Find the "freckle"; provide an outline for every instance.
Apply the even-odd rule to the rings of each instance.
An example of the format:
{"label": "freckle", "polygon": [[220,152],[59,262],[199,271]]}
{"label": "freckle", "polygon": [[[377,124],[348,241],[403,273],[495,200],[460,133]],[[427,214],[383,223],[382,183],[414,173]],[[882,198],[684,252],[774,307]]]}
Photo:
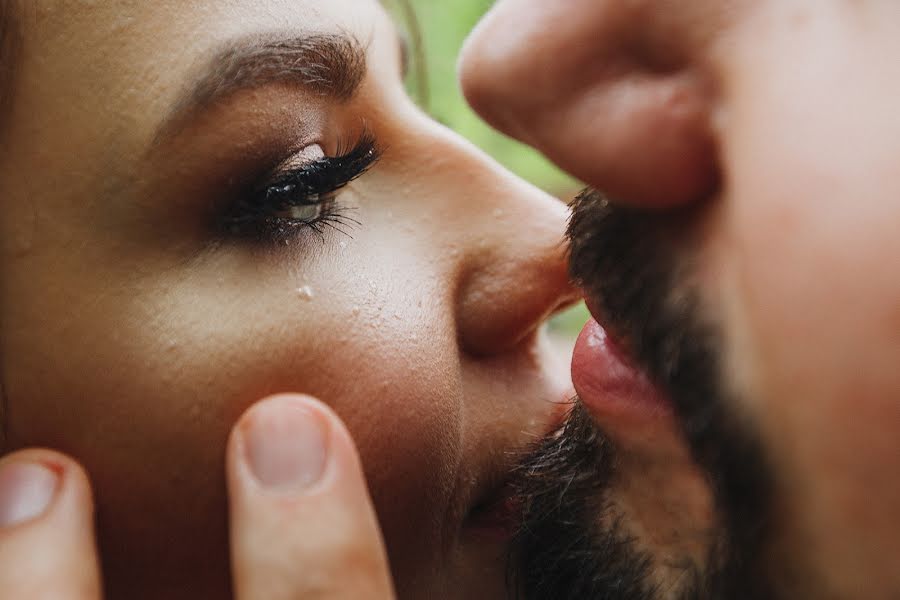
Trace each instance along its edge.
{"label": "freckle", "polygon": [[314,292],[310,286],[306,285],[301,287],[297,289],[297,293],[301,300],[307,301],[312,300],[314,296]]}

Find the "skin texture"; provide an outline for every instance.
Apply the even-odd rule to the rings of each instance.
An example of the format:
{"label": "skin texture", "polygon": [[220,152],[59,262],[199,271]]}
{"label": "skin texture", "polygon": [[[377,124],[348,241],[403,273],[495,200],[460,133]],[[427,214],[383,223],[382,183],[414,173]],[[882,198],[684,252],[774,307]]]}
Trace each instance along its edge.
{"label": "skin texture", "polygon": [[[900,539],[895,521],[900,500],[900,402],[900,279],[894,258],[900,254],[900,179],[897,175],[900,125],[895,106],[900,93],[896,64],[900,13],[894,2],[704,2],[583,0],[555,4],[536,0],[506,0],[498,2],[470,38],[461,63],[461,83],[470,102],[490,123],[535,147],[621,204],[649,212],[676,207],[693,211],[678,258],[690,257],[689,276],[723,337],[724,374],[734,391],[733,413],[758,436],[773,468],[775,489],[768,566],[784,597],[849,598],[896,598],[900,591]],[[632,485],[632,497],[618,496],[635,516],[626,523],[646,549],[649,533],[667,521],[666,497],[709,497],[695,477],[669,477],[657,470],[655,489],[668,488],[669,495]],[[629,452],[659,463],[685,455],[679,436],[655,435],[651,424],[595,416],[601,426]],[[704,531],[703,519],[684,522],[682,533]],[[642,473],[625,464],[620,476],[639,481]]]}
{"label": "skin texture", "polygon": [[[228,430],[248,406],[268,393],[303,392],[325,400],[345,422],[357,443],[400,597],[461,597],[500,593],[503,583],[502,541],[470,525],[466,515],[504,472],[516,451],[547,430],[571,384],[539,327],[547,316],[576,297],[567,280],[562,240],[565,206],[515,179],[477,151],[421,113],[404,93],[394,26],[377,2],[71,2],[59,0],[23,6],[22,47],[8,119],[0,158],[2,378],[4,389],[4,450],[46,445],[71,455],[85,467],[94,485],[100,553],[107,597],[222,597],[228,593],[228,540],[223,459]],[[315,143],[329,156],[355,141],[364,124],[384,153],[379,163],[337,197],[357,222],[347,233],[300,230],[285,243],[232,238],[212,226],[223,202],[235,198],[235,181],[255,177]],[[366,50],[369,68],[357,93],[343,102],[284,83],[238,92],[190,116],[171,137],[160,138],[156,132],[220,46],[236,39],[285,32],[353,35]]]}

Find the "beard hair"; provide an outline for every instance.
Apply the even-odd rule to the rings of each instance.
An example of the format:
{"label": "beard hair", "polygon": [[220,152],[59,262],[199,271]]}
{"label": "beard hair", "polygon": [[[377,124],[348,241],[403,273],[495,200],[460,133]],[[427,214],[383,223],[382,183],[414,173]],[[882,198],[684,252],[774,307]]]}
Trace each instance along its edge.
{"label": "beard hair", "polygon": [[641,549],[641,541],[629,534],[625,519],[614,500],[618,460],[615,447],[593,420],[586,408],[576,398],[567,419],[555,432],[538,442],[516,468],[512,484],[512,494],[520,508],[521,522],[511,544],[508,559],[507,583],[511,598],[527,600],[774,600],[780,597],[773,592],[769,581],[759,571],[759,546],[737,548],[736,540],[749,540],[743,526],[720,527],[707,550],[706,569],[690,560],[680,561],[676,580],[666,582],[655,579],[659,564],[655,557]]}
{"label": "beard hair", "polygon": [[[709,549],[705,572],[693,572],[686,577],[678,599],[771,600],[776,597],[766,561],[773,475],[759,437],[738,414],[738,406],[723,378],[721,335],[686,282],[689,278],[686,241],[697,216],[691,213],[650,214],[613,205],[596,192],[587,189],[575,202],[569,229],[573,278],[599,307],[612,334],[623,341],[637,363],[670,395],[681,428],[696,463],[708,474],[720,529]],[[661,597],[651,578],[653,557],[639,551],[634,539],[629,537],[611,501],[616,452],[582,406],[576,405],[559,432],[542,441],[521,466],[516,487],[523,510],[523,525],[512,546],[510,566],[511,589],[524,599],[555,598],[650,600]]]}
{"label": "beard hair", "polygon": [[649,600],[654,597],[648,585],[652,562],[650,557],[638,551],[632,540],[625,533],[607,494],[614,474],[615,452],[608,440],[593,423],[583,406],[576,404],[565,422],[558,431],[541,441],[517,470],[512,489],[522,512],[522,523],[512,542],[508,578],[514,597],[530,600],[544,599],[583,600],[615,597],[624,600]]}

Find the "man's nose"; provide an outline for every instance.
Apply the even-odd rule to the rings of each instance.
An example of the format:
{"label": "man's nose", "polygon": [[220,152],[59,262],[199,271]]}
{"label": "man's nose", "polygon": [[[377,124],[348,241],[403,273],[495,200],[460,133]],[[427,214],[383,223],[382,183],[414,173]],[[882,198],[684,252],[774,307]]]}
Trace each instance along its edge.
{"label": "man's nose", "polygon": [[[713,123],[715,87],[692,55],[695,49],[675,25],[658,25],[667,21],[657,13],[645,14],[649,2],[578,0],[551,3],[544,0],[507,0],[499,2],[470,36],[461,58],[460,75],[463,91],[473,108],[498,129],[537,148],[561,167],[620,202],[643,207],[669,208],[708,197],[718,185]],[[648,33],[650,28],[672,29],[670,39],[662,32]]]}

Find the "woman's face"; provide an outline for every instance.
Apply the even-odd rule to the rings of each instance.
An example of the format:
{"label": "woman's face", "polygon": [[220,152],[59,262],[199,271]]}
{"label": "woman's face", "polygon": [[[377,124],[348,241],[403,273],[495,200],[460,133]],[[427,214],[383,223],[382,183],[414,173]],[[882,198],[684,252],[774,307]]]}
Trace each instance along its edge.
{"label": "woman's face", "polygon": [[568,394],[567,365],[555,358],[539,328],[545,317],[574,299],[566,277],[561,237],[566,207],[509,176],[469,145],[426,117],[403,92],[402,51],[392,22],[376,0],[84,2],[58,0],[24,5],[18,20],[24,36],[0,158],[4,422],[7,449],[46,444],[82,460],[94,480],[99,510],[100,541],[110,596],[217,597],[228,582],[223,450],[229,428],[246,407],[268,393],[309,392],[332,405],[345,419],[360,449],[401,596],[479,598],[502,586],[503,534],[477,508],[498,486],[515,451],[549,428],[557,402]]}

